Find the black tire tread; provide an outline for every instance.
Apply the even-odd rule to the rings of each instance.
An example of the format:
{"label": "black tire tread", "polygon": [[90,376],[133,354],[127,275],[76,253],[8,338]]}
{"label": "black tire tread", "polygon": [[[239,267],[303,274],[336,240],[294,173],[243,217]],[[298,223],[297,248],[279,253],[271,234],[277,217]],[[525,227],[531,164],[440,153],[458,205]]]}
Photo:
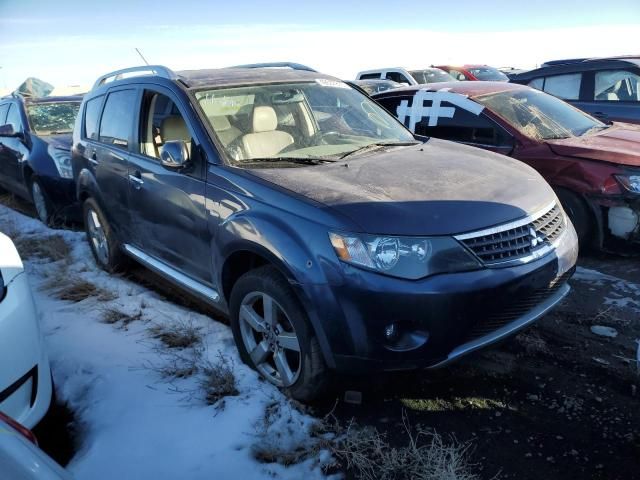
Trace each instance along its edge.
{"label": "black tire tread", "polygon": [[[85,223],[85,230],[90,247],[92,253],[96,262],[101,268],[110,273],[122,272],[129,266],[129,259],[122,250],[121,245],[112,229],[97,201],[93,197],[88,197],[83,204],[83,219]],[[93,249],[86,224],[87,214],[89,208],[93,209],[99,216],[106,235],[109,248],[109,260],[107,265],[103,264],[98,257]]]}

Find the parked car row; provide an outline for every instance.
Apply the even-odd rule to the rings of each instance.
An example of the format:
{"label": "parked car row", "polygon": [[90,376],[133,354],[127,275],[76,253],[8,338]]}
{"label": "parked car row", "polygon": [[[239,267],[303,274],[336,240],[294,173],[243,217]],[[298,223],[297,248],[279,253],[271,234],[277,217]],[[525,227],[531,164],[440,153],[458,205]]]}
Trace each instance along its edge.
{"label": "parked car row", "polygon": [[[302,401],[319,396],[334,372],[357,373],[439,367],[517,332],[547,312],[567,294],[578,251],[578,238],[601,245],[611,238],[638,241],[637,160],[630,152],[637,132],[625,126],[605,124],[543,92],[506,82],[460,82],[441,69],[406,70],[398,68],[361,72],[353,86],[297,63],[243,65],[224,69],[175,72],[163,66],[137,67],[104,74],[84,97],[75,120],[70,162],[51,157],[55,169],[72,183],[95,261],[109,273],[124,269],[133,258],[228,315],[241,357],[266,379]],[[20,130],[5,125],[24,146],[32,141],[34,120],[26,114]],[[390,80],[412,85],[368,95],[365,86],[377,89]],[[490,73],[488,67],[473,65],[461,69],[477,78]],[[38,102],[9,97],[0,103],[27,105]],[[21,174],[33,197],[34,173]]]}

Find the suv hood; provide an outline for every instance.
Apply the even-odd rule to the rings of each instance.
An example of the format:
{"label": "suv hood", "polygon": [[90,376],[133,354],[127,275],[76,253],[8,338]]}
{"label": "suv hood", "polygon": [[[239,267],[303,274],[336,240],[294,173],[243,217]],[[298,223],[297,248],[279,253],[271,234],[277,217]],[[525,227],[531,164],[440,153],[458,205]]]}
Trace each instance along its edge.
{"label": "suv hood", "polygon": [[371,153],[346,159],[332,164],[295,168],[253,169],[247,171],[272,183],[318,202],[347,216],[364,232],[374,234],[417,235],[449,235],[481,229],[521,218],[547,206],[556,198],[553,191],[537,172],[523,163],[498,154],[447,141],[430,139],[427,143],[409,147],[395,148],[383,153]]}
{"label": "suv hood", "polygon": [[557,140],[547,140],[546,142],[554,153],[565,156],[585,158],[593,160],[598,160],[623,165],[640,166],[640,127],[628,124],[615,123],[613,126],[596,134]]}
{"label": "suv hood", "polygon": [[72,144],[72,134],[59,134],[55,135],[39,136],[37,137],[54,148],[66,150],[71,150]]}
{"label": "suv hood", "polygon": [[1,233],[0,234],[0,271],[2,275],[2,279],[6,287],[15,277],[24,271],[23,263],[11,239],[7,236]]}

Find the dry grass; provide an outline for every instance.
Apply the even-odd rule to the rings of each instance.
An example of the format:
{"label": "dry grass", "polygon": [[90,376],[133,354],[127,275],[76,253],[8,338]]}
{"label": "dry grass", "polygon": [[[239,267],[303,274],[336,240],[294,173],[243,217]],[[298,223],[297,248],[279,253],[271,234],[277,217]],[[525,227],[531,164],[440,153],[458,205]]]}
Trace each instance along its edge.
{"label": "dry grass", "polygon": [[40,258],[49,260],[53,262],[70,259],[71,249],[69,244],[62,235],[57,234],[45,237],[31,236],[30,237],[19,235],[14,238],[14,242],[18,251],[23,258]]}
{"label": "dry grass", "polygon": [[77,303],[89,298],[95,298],[96,300],[105,302],[115,299],[116,295],[112,292],[101,288],[92,283],[80,278],[67,278],[68,271],[64,270],[47,280],[44,285],[45,289],[50,291],[54,297],[63,300]]}
{"label": "dry grass", "polygon": [[319,458],[321,452],[329,452],[333,458],[333,463],[322,465],[327,473],[344,472],[350,478],[362,480],[478,480],[478,476],[471,472],[473,465],[469,462],[470,444],[459,443],[454,438],[447,441],[436,432],[410,427],[407,417],[403,417],[406,444],[400,447],[392,447],[384,435],[372,427],[363,428],[351,423],[345,428],[331,415],[316,423],[310,433],[311,441],[288,449],[282,447],[289,442],[274,441],[270,422],[281,422],[282,418],[281,414],[274,414],[280,407],[274,405],[275,410],[267,407],[264,424],[256,442],[252,447],[253,457],[262,462],[288,465],[295,464],[313,458]]}
{"label": "dry grass", "polygon": [[107,308],[103,311],[102,318],[102,322],[113,325],[120,323],[123,328],[125,328],[131,323],[138,320],[142,319],[143,314],[141,310],[140,310],[134,314],[129,314],[122,311],[116,308]]}
{"label": "dry grass", "polygon": [[217,362],[206,364],[203,369],[204,377],[200,384],[205,396],[205,400],[207,404],[211,405],[215,404],[225,397],[240,395],[237,387],[235,375],[233,369],[234,365],[232,360],[219,353]]}
{"label": "dry grass", "polygon": [[179,321],[166,324],[158,324],[153,326],[149,330],[153,338],[160,340],[166,346],[170,348],[183,349],[193,347],[201,343],[201,333],[199,328],[189,321]]}

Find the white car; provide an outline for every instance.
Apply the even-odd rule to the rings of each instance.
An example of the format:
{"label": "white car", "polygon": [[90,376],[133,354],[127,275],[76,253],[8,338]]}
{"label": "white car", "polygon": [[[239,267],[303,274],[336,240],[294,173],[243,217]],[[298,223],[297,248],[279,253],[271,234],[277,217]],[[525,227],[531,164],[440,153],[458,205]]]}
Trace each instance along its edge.
{"label": "white car", "polygon": [[9,480],[71,480],[71,476],[38,447],[35,436],[27,429],[0,412],[0,478]]}
{"label": "white car", "polygon": [[413,70],[409,70],[399,67],[384,68],[362,71],[356,75],[356,80],[361,80],[384,79],[407,85],[416,85],[440,82],[449,82],[457,80],[443,70],[433,67]]}
{"label": "white car", "polygon": [[12,241],[4,234],[0,233],[0,411],[28,428],[33,428],[45,415],[50,405],[52,394],[52,381],[48,358],[44,348],[37,314],[28,279],[19,255]]}

